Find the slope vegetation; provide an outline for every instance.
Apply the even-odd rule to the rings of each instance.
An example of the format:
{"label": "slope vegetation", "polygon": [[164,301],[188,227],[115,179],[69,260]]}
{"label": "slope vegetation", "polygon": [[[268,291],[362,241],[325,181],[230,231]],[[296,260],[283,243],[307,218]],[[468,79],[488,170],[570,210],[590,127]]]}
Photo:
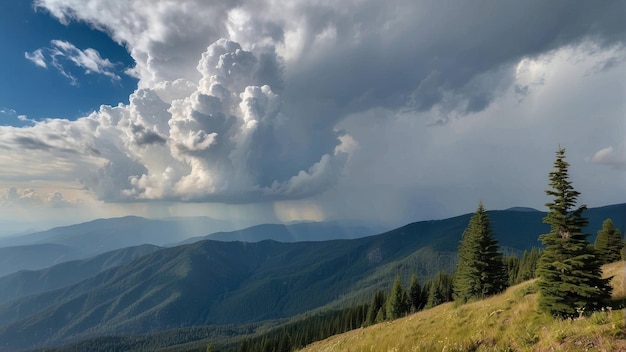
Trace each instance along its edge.
{"label": "slope vegetation", "polygon": [[603,267],[606,276],[614,276],[612,283],[614,290],[614,306],[580,319],[570,320],[555,319],[537,311],[537,301],[533,280],[510,288],[504,293],[491,298],[459,306],[451,302],[394,321],[378,324],[367,328],[354,330],[307,346],[300,352],[323,352],[340,351],[344,352],[377,351],[585,351],[593,350],[602,351],[626,351],[626,328],[624,304],[626,290],[624,286],[625,262],[616,262]]}
{"label": "slope vegetation", "polygon": [[94,276],[103,271],[108,269],[126,264],[144,255],[154,252],[161,247],[151,245],[141,245],[143,246],[130,247],[105,253],[88,259],[69,261],[44,269],[36,270],[32,271],[28,270],[23,270],[0,278],[0,304],[6,303],[16,299],[52,290],[73,284]]}

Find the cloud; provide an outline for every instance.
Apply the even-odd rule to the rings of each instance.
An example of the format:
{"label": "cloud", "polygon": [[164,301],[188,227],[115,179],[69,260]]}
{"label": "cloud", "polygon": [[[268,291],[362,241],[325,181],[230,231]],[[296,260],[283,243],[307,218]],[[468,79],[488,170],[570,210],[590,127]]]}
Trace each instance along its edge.
{"label": "cloud", "polygon": [[67,200],[61,192],[56,191],[43,195],[40,194],[39,190],[32,188],[19,189],[15,187],[10,187],[0,191],[0,207],[10,208],[13,207],[29,207],[52,208],[63,208],[79,206],[83,204],[83,201],[79,199],[71,200]]}
{"label": "cloud", "polygon": [[29,150],[29,167],[15,171],[14,178],[41,177],[48,170],[57,168],[56,175],[71,175],[102,200],[120,202],[155,200],[250,202],[262,200],[299,198],[321,192],[336,182],[346,161],[349,148],[339,148],[347,136],[335,130],[314,131],[321,138],[300,146],[309,150],[310,158],[302,158],[298,151],[288,145],[291,129],[299,127],[299,120],[282,112],[283,100],[269,84],[281,84],[282,61],[271,47],[266,46],[245,50],[237,42],[221,39],[208,46],[198,58],[196,67],[201,76],[196,84],[183,80],[158,84],[153,88],[140,88],[131,95],[127,105],[104,106],[90,115],[75,121],[52,119],[39,122],[29,128],[0,128],[0,136],[4,134],[0,147],[10,151]]}
{"label": "cloud", "polygon": [[47,68],[47,66],[42,49],[37,49],[31,53],[25,52],[24,54],[26,59],[30,60],[38,66],[43,68]]}
{"label": "cloud", "polygon": [[[319,203],[325,214],[374,214],[405,219],[420,212],[434,216],[474,209],[477,198],[491,206],[544,205],[542,190],[554,150],[560,142],[567,147],[572,165],[581,165],[581,174],[597,172],[600,162],[616,161],[616,148],[588,159],[593,152],[622,143],[623,93],[619,72],[625,67],[625,33],[621,6],[613,1],[599,5],[565,1],[528,1],[511,4],[450,4],[433,1],[395,0],[384,2],[373,0],[333,2],[254,0],[207,3],[201,0],[179,2],[138,0],[115,3],[96,0],[39,0],[35,4],[62,22],[79,21],[103,31],[128,49],[137,66],[127,72],[139,78],[139,86],[126,104],[100,107],[96,112],[76,121],[43,121],[24,129],[0,129],[0,148],[14,153],[26,147],[29,153],[19,155],[21,167],[9,170],[3,177],[18,179],[64,177],[78,180],[97,197],[108,202],[138,202],[144,200],[249,203],[287,198]],[[98,56],[58,43],[49,48],[83,71],[106,70]],[[617,199],[603,190],[615,189],[623,171],[615,169],[605,175],[596,199]],[[580,176],[582,188],[591,184]],[[0,163],[12,162],[0,154]]]}
{"label": "cloud", "polygon": [[[518,61],[591,39],[603,47],[624,42],[621,8],[616,2],[595,6],[581,3],[528,1],[511,6],[489,6],[489,11],[473,4],[446,4],[429,1],[397,0],[383,3],[373,0],[336,3],[330,2],[252,0],[210,4],[199,0],[188,0],[183,7],[171,2],[159,2],[159,6],[147,6],[147,1],[137,0],[111,6],[96,0],[40,0],[35,3],[63,22],[83,21],[110,34],[112,38],[128,47],[137,64],[134,72],[140,79],[140,87],[150,87],[160,82],[183,79],[195,82],[200,77],[193,68],[196,59],[208,45],[221,37],[227,37],[248,47],[274,45],[289,67],[285,80],[290,89],[284,96],[286,103],[308,111],[317,106],[316,114],[335,123],[347,114],[378,106],[391,107],[406,104],[420,111],[427,111],[437,104],[448,103],[450,109],[458,109],[462,115],[484,109],[495,99],[498,89],[490,85],[475,91],[475,77],[493,72],[492,81],[510,82]],[[444,102],[449,95],[458,97]],[[276,92],[278,85],[270,84]],[[569,13],[564,21],[562,13]]]}
{"label": "cloud", "polygon": [[105,58],[102,58],[99,52],[91,47],[84,50],[79,49],[69,42],[60,40],[51,40],[51,47],[37,49],[31,53],[26,52],[25,57],[37,65],[44,68],[48,68],[48,63],[53,67],[58,70],[60,74],[69,79],[72,85],[78,85],[79,83],[75,75],[66,67],[68,63],[77,68],[82,69],[84,74],[97,74],[106,76],[115,82],[122,78],[115,72],[118,65]]}
{"label": "cloud", "polygon": [[14,126],[22,126],[31,124],[35,122],[34,120],[30,119],[25,115],[20,115],[13,109],[8,108],[0,107],[0,118],[2,119],[4,124]]}
{"label": "cloud", "polygon": [[626,168],[626,151],[622,150],[617,150],[610,146],[597,151],[591,158],[591,162],[599,164],[609,165],[619,169],[620,168]]}
{"label": "cloud", "polygon": [[115,4],[115,6],[103,1],[39,0],[35,2],[36,8],[44,9],[63,23],[75,20],[85,22],[108,33],[114,40],[127,47],[137,66],[127,72],[140,78],[139,87],[150,87],[162,81],[173,81],[180,78],[195,82],[201,77],[195,69],[198,58],[208,45],[227,35],[224,21],[229,10],[238,6],[240,2],[208,2],[200,0],[188,1],[183,7],[177,2],[161,1],[156,7],[154,2],[146,0],[127,1]]}

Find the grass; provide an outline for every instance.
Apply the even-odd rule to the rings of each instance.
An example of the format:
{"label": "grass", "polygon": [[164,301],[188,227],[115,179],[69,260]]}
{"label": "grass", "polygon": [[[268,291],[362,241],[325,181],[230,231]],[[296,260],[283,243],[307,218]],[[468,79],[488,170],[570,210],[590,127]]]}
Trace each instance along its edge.
{"label": "grass", "polygon": [[300,351],[307,352],[424,351],[577,351],[626,351],[626,330],[624,302],[626,291],[624,284],[624,262],[617,262],[604,267],[604,274],[613,278],[615,306],[580,319],[567,320],[555,319],[537,310],[537,300],[533,280],[512,287],[503,293],[488,299],[458,306],[453,303],[449,303],[396,320],[375,325],[367,328],[354,330],[310,345]]}

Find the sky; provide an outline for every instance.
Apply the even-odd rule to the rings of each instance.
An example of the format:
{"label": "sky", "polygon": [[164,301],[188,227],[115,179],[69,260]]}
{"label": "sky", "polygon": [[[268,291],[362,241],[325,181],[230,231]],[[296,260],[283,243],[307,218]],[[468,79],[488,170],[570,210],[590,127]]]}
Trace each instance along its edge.
{"label": "sky", "polygon": [[0,4],[0,202],[1,234],[132,214],[154,218],[177,216],[208,216],[243,224],[312,220],[347,220],[398,226],[418,220],[440,219],[474,211],[481,200],[489,210],[525,206],[545,210],[548,176],[558,146],[566,147],[573,185],[581,194],[579,201],[591,207],[626,202],[626,10],[625,2],[524,1],[511,4],[497,1],[450,2],[413,0],[316,0],[158,1],[146,0],[12,0]]}

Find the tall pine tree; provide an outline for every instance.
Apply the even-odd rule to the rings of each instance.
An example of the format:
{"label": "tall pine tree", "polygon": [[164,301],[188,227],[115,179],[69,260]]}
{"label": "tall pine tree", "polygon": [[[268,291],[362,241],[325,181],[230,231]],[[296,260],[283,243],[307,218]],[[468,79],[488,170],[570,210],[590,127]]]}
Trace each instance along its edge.
{"label": "tall pine tree", "polygon": [[469,224],[464,233],[458,249],[459,260],[453,286],[455,299],[464,303],[471,299],[482,298],[501,292],[506,286],[508,279],[506,270],[501,253],[499,253],[497,240],[493,237],[489,219],[481,201],[476,211],[470,220]]}
{"label": "tall pine tree", "polygon": [[555,316],[564,317],[572,317],[577,316],[583,311],[587,312],[599,309],[608,305],[612,289],[609,284],[610,279],[603,279],[601,267],[602,262],[596,254],[594,249],[587,241],[587,234],[582,233],[582,229],[589,221],[582,215],[586,207],[582,206],[575,208],[579,192],[575,191],[569,179],[568,169],[569,165],[565,160],[565,148],[559,148],[556,153],[556,157],[553,170],[550,174],[550,189],[545,192],[554,199],[545,205],[550,209],[543,221],[550,225],[550,233],[544,234],[539,237],[545,248],[537,267],[540,309]]}
{"label": "tall pine tree", "polygon": [[620,231],[615,226],[610,218],[604,221],[601,229],[597,232],[597,236],[595,242],[595,248],[600,259],[605,263],[612,263],[621,259],[621,252],[624,245],[622,240]]}

